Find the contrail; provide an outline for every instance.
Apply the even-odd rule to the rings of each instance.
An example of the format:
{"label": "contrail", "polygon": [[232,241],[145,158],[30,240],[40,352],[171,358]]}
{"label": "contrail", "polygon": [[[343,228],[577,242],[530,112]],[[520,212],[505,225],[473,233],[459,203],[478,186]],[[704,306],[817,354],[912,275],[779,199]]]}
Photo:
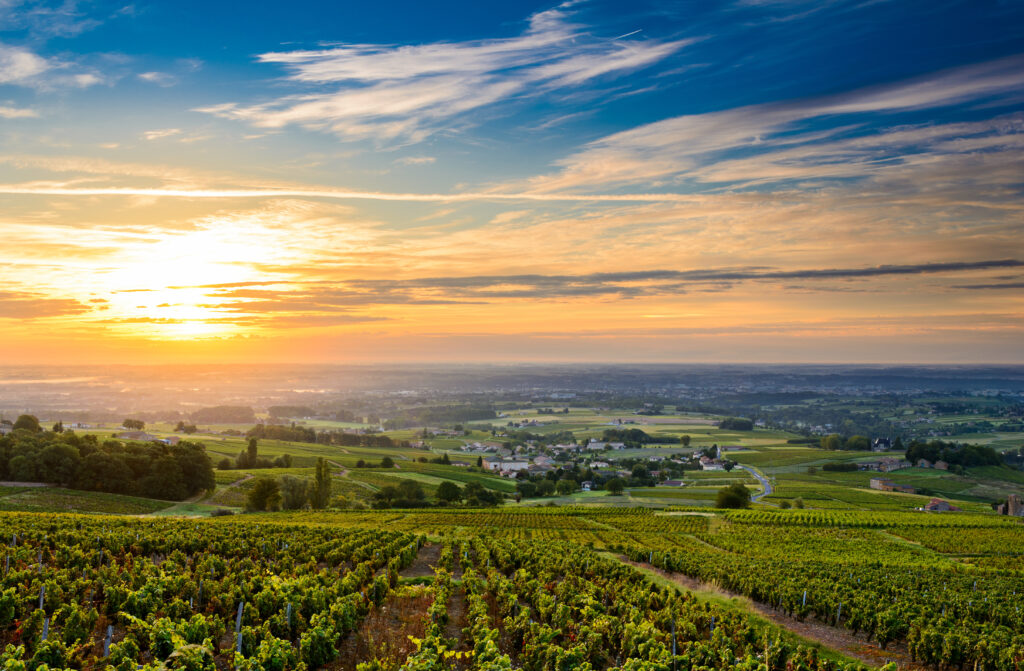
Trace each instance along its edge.
{"label": "contrail", "polygon": [[244,198],[275,198],[280,197],[411,202],[524,201],[559,202],[692,202],[694,197],[676,193],[592,194],[556,194],[521,192],[516,193],[480,192],[446,194],[434,193],[395,193],[356,191],[329,189],[262,189],[258,188],[218,189],[179,189],[120,187],[70,187],[12,184],[0,184],[0,194],[17,195],[86,196],[139,196],[163,198],[202,198],[221,199]]}
{"label": "contrail", "polygon": [[642,29],[638,29],[633,31],[619,36],[611,39],[613,41],[617,40],[634,35],[638,33],[642,32]]}

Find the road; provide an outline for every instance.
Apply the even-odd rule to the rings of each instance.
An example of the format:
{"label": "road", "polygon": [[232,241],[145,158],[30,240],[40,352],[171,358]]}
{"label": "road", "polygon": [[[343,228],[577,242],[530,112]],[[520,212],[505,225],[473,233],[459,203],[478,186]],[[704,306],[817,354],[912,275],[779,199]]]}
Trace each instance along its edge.
{"label": "road", "polygon": [[748,472],[759,481],[763,489],[762,493],[753,495],[750,499],[754,502],[760,501],[764,497],[772,494],[774,490],[769,480],[758,471],[749,466],[737,465],[737,467]]}

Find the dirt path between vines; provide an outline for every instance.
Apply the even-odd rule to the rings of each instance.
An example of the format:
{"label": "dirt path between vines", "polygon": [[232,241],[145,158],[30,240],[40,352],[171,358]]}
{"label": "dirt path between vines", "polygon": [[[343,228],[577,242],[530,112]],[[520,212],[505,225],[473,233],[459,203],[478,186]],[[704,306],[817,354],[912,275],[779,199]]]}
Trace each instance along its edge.
{"label": "dirt path between vines", "polygon": [[702,582],[680,573],[671,573],[640,562],[635,562],[620,554],[619,560],[641,570],[658,575],[693,592],[739,599],[748,610],[797,635],[820,644],[870,666],[878,667],[890,662],[896,662],[900,668],[916,671],[928,671],[928,667],[912,660],[905,643],[892,643],[883,651],[877,643],[853,636],[851,631],[813,620],[800,621],[772,607],[713,585]]}

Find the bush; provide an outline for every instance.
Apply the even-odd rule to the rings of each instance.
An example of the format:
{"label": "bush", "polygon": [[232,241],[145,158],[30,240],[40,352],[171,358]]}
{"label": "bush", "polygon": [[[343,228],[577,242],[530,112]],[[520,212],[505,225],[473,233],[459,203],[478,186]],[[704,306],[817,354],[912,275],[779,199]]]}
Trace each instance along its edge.
{"label": "bush", "polygon": [[750,491],[743,485],[739,483],[734,483],[719,490],[716,497],[716,508],[730,508],[732,509],[749,507],[751,496]]}

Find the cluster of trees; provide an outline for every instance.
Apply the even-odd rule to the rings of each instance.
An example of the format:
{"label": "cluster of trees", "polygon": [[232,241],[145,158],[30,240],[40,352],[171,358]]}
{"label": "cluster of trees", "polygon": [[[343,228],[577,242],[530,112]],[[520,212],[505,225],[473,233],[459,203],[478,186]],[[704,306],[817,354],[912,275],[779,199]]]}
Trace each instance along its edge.
{"label": "cluster of trees", "polygon": [[146,445],[108,440],[100,443],[95,435],[81,436],[69,431],[62,433],[43,431],[34,417],[24,416],[14,423],[17,429],[0,440],[0,479],[29,482],[44,482],[81,490],[145,496],[168,500],[181,500],[215,486],[212,464],[202,444],[183,441],[173,447],[155,442]]}
{"label": "cluster of trees", "polygon": [[245,434],[247,438],[269,439],[293,442],[301,442],[328,445],[338,445],[348,447],[408,447],[408,441],[395,441],[385,434],[359,433],[353,433],[341,431],[330,431],[318,432],[314,429],[293,423],[289,425],[269,424],[257,424]]}
{"label": "cluster of trees", "polygon": [[858,464],[854,462],[828,462],[823,465],[821,470],[835,472],[848,472],[857,471],[859,468]]}
{"label": "cluster of trees", "polygon": [[[381,459],[379,466],[381,468],[387,468],[389,469],[394,467],[394,461],[390,456],[386,456]],[[369,463],[362,459],[359,459],[356,464],[356,468],[374,468],[373,464]]]}
{"label": "cluster of trees", "polygon": [[396,486],[386,486],[374,493],[372,503],[373,508],[413,508],[428,507],[432,505],[447,506],[462,504],[468,507],[492,507],[501,505],[503,498],[499,493],[485,488],[479,482],[470,482],[461,488],[454,482],[446,480],[439,485],[436,495],[436,502],[429,501],[421,484],[412,480],[404,480]]}
{"label": "cluster of trees", "polygon": [[145,426],[145,422],[141,420],[128,418],[128,419],[123,420],[122,425],[125,428],[131,430],[144,430]]}
{"label": "cluster of trees", "polygon": [[199,430],[195,424],[187,424],[183,421],[179,421],[175,428],[175,432],[186,433],[184,434],[190,435],[195,433]]}
{"label": "cluster of trees", "polygon": [[258,440],[250,437],[246,450],[240,452],[234,461],[226,457],[218,462],[218,470],[244,469],[291,468],[293,461],[291,455],[287,454],[282,455],[272,460],[268,458],[261,458],[258,453]]}
{"label": "cluster of trees", "polygon": [[741,483],[734,483],[734,484],[723,487],[716,493],[716,508],[745,508],[749,507],[751,500],[751,491]]}
{"label": "cluster of trees", "polygon": [[247,510],[254,511],[299,510],[307,508],[322,509],[328,505],[331,492],[331,477],[328,462],[323,458],[319,458],[316,467],[314,480],[286,475],[279,479],[264,477],[259,478],[247,495]]}
{"label": "cluster of trees", "polygon": [[[846,437],[837,433],[833,433],[821,438],[819,444],[821,448],[831,450],[860,451],[870,451],[872,448],[871,440],[867,437],[863,435],[853,435]],[[893,444],[892,449],[897,451],[903,449],[902,439],[897,437]]]}
{"label": "cluster of trees", "polygon": [[644,431],[640,429],[634,428],[622,429],[612,428],[603,430],[602,440],[606,442],[621,442],[627,445],[627,447],[638,447],[650,443],[668,443],[677,442],[673,437],[660,437],[656,438],[648,434]]}
{"label": "cluster of trees", "polygon": [[906,458],[912,463],[916,463],[920,459],[926,459],[932,462],[942,460],[953,466],[966,467],[992,465],[998,466],[1003,464],[1003,460],[998,452],[991,447],[979,445],[968,445],[936,440],[925,442],[915,440],[910,442],[905,453]]}
{"label": "cluster of trees", "polygon": [[736,417],[728,417],[719,422],[718,427],[722,429],[738,431],[752,431],[754,427],[753,421],[749,419]]}
{"label": "cluster of trees", "polygon": [[[533,484],[537,487],[535,496],[549,495],[557,491],[558,483],[566,480],[569,484],[563,485],[562,493],[570,493],[579,489],[582,482],[588,481],[595,482],[598,477],[597,473],[589,468],[583,467],[577,464],[567,464],[542,474],[531,475],[526,471],[518,471],[517,476],[517,490],[521,485],[525,486],[527,482]],[[566,492],[571,483],[572,488]],[[526,491],[530,491],[528,486]]]}
{"label": "cluster of trees", "polygon": [[569,407],[565,407],[560,410],[557,410],[553,408],[538,408],[536,412],[540,415],[568,414],[569,414]]}

